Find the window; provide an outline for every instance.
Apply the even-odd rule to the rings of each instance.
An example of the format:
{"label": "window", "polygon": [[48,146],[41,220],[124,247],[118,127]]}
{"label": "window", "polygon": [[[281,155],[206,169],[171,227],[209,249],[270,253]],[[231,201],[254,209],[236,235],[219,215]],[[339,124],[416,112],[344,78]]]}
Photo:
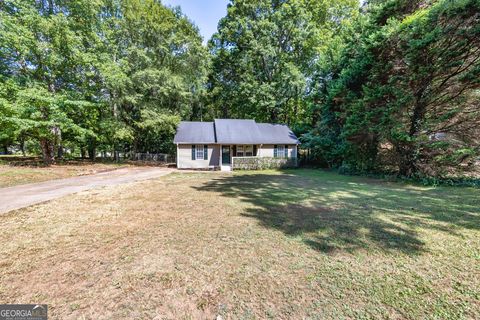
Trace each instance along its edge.
{"label": "window", "polygon": [[249,157],[254,156],[255,149],[253,145],[237,145],[236,148],[236,152],[235,156],[238,157]]}
{"label": "window", "polygon": [[283,145],[278,145],[277,148],[277,157],[282,158],[286,157],[285,156],[285,146]]}
{"label": "window", "polygon": [[244,155],[244,146],[239,146],[241,145],[237,146],[237,150],[236,155],[238,157],[243,157]]}
{"label": "window", "polygon": [[253,156],[253,145],[249,145],[245,146],[245,156],[249,157]]}
{"label": "window", "polygon": [[204,160],[204,145],[198,145],[194,146],[196,147],[196,159],[199,160]]}

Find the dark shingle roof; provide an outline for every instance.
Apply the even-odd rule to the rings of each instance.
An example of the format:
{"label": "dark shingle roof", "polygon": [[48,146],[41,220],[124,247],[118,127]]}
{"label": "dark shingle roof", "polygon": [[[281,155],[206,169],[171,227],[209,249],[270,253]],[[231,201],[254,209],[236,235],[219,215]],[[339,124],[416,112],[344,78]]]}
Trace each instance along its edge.
{"label": "dark shingle roof", "polygon": [[225,119],[215,119],[214,123],[215,127],[216,135],[217,139],[217,143],[230,144],[253,144],[258,143],[258,139],[260,138],[260,132],[254,120]]}
{"label": "dark shingle roof", "polygon": [[177,132],[174,139],[174,143],[179,144],[192,144],[196,143],[203,144],[212,143],[216,143],[214,128],[213,122],[195,122],[181,121],[177,129]]}
{"label": "dark shingle roof", "polygon": [[262,123],[257,124],[254,120],[232,119],[215,119],[215,122],[192,122],[182,121],[178,127],[177,132],[174,139],[174,143],[181,144],[210,143],[233,144],[298,144],[300,143],[292,131],[286,125]]}
{"label": "dark shingle roof", "polygon": [[258,123],[257,125],[259,129],[260,133],[260,143],[265,144],[300,144],[300,143],[295,135],[288,126],[280,124]]}

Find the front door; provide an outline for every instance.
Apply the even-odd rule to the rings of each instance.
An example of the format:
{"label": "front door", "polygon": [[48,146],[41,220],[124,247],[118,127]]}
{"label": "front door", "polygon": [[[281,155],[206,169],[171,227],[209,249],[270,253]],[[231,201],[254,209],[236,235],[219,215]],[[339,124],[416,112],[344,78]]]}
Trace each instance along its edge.
{"label": "front door", "polygon": [[230,146],[222,146],[222,165],[229,165],[231,164],[230,151]]}

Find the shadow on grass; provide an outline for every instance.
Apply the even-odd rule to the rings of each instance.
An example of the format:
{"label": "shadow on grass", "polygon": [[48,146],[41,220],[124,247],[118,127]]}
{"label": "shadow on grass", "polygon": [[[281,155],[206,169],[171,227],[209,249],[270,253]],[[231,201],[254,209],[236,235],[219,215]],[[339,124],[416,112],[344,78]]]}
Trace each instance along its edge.
{"label": "shadow on grass", "polygon": [[194,189],[201,191],[219,192],[223,196],[237,199],[249,204],[242,215],[257,219],[263,227],[279,230],[289,236],[298,237],[306,244],[321,252],[332,252],[342,250],[350,252],[360,249],[394,251],[409,254],[418,254],[425,250],[425,244],[419,233],[424,230],[431,229],[455,235],[463,228],[480,229],[480,220],[478,194],[473,190],[462,188],[423,188],[356,177],[347,177],[316,170],[289,170],[282,174],[250,173],[218,177]]}

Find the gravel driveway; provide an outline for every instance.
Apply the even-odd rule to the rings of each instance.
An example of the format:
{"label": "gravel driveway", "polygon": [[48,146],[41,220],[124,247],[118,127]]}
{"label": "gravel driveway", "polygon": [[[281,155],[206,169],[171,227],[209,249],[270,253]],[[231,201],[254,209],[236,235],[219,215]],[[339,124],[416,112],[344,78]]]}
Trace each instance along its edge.
{"label": "gravel driveway", "polygon": [[17,186],[5,188],[0,188],[0,213],[4,213],[13,210],[18,209],[57,198],[74,193],[99,187],[110,186],[138,181],[151,179],[163,176],[171,173],[175,169],[144,167],[133,167],[131,168],[124,168],[112,171],[91,175],[54,180],[38,183]]}

